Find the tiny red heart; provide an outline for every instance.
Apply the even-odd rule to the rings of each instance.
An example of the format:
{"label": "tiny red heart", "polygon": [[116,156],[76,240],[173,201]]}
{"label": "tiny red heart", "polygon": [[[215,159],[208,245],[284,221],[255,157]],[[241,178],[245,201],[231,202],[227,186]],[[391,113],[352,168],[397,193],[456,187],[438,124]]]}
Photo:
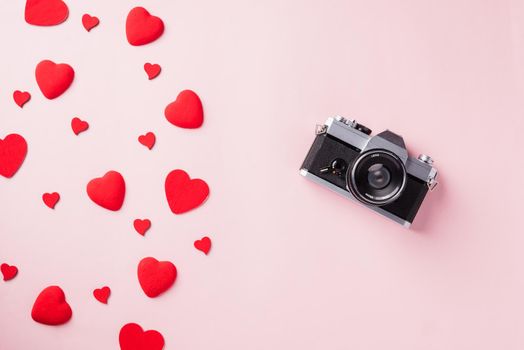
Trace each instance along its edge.
{"label": "tiny red heart", "polygon": [[211,246],[211,239],[208,237],[203,237],[203,238],[194,242],[194,247],[199,250],[203,252],[207,255],[209,253]]}
{"label": "tiny red heart", "polygon": [[72,67],[66,63],[57,64],[49,60],[43,60],[36,66],[35,74],[38,86],[46,98],[53,99],[59,96],[65,92],[73,82],[75,73]]}
{"label": "tiny red heart", "polygon": [[84,14],[82,17],[82,23],[84,27],[88,32],[99,24],[99,20],[96,16],[92,16],[88,14]]}
{"label": "tiny red heart", "polygon": [[115,171],[108,171],[103,177],[92,179],[87,186],[87,194],[92,201],[102,207],[109,210],[116,211],[121,208],[124,200],[126,188],[124,179],[121,174]]}
{"label": "tiny red heart", "polygon": [[0,265],[0,270],[3,276],[3,280],[6,281],[12,280],[17,274],[18,273],[18,269],[16,266],[7,264],[8,263],[4,263]]}
{"label": "tiny red heart", "polygon": [[134,46],[144,45],[154,41],[160,37],[164,30],[164,23],[160,18],[153,16],[143,7],[134,7],[129,13],[126,20],[126,35],[129,43]]}
{"label": "tiny red heart", "polygon": [[40,293],[36,299],[32,309],[31,315],[34,321],[48,325],[58,325],[63,324],[69,321],[72,315],[72,311],[70,306],[67,302],[63,290],[57,286],[49,286]]}
{"label": "tiny red heart", "polygon": [[135,229],[140,235],[144,236],[146,232],[150,229],[151,225],[151,221],[148,219],[135,219],[133,223]]}
{"label": "tiny red heart", "polygon": [[16,104],[21,108],[29,101],[31,97],[30,93],[25,91],[23,92],[19,90],[15,90],[13,94],[13,98]]}
{"label": "tiny red heart", "polygon": [[154,133],[152,132],[148,132],[144,135],[140,135],[138,138],[139,143],[140,143],[145,146],[149,149],[151,150],[153,147],[156,141],[156,138]]}
{"label": "tiny red heart", "polygon": [[160,74],[161,70],[161,66],[158,64],[145,63],[144,65],[144,69],[148,76],[149,80],[151,80],[158,76]]}
{"label": "tiny red heart", "polygon": [[88,122],[84,121],[77,117],[74,117],[71,121],[71,127],[75,135],[79,135],[81,132],[86,131],[89,127],[89,126]]}
{"label": "tiny red heart", "polygon": [[96,289],[93,292],[93,296],[100,302],[106,305],[111,292],[110,288],[108,286],[104,286],[104,287]]}
{"label": "tiny red heart", "polygon": [[59,193],[55,192],[51,193],[44,193],[42,196],[43,201],[45,204],[47,206],[52,209],[54,209],[57,203],[60,199],[60,197]]}
{"label": "tiny red heart", "polygon": [[140,285],[144,292],[148,297],[153,298],[158,296],[170,288],[175,282],[177,275],[177,270],[174,264],[168,261],[158,261],[156,258],[148,257],[141,260],[138,266],[137,273]]}
{"label": "tiny red heart", "polygon": [[26,156],[27,152],[27,144],[25,140],[21,135],[15,134],[11,134],[6,136],[3,140],[0,138],[0,175],[5,177],[10,178],[16,173],[22,164]]}
{"label": "tiny red heart", "polygon": [[167,120],[178,127],[191,129],[200,127],[203,123],[203,107],[199,96],[194,92],[190,90],[185,90],[180,92],[175,101],[169,104],[165,109],[164,113]]}
{"label": "tiny red heart", "polygon": [[155,330],[143,331],[142,327],[135,323],[128,323],[121,328],[119,335],[120,350],[163,350],[165,342],[162,334]]}
{"label": "tiny red heart", "polygon": [[61,0],[27,0],[25,8],[25,19],[27,23],[39,26],[50,26],[57,25],[65,21],[69,14],[67,5]]}
{"label": "tiny red heart", "polygon": [[209,194],[209,188],[206,182],[200,179],[190,179],[189,175],[183,170],[178,169],[170,172],[166,178],[165,183],[165,191],[168,204],[172,212],[176,214],[181,214],[200,206],[207,198]]}

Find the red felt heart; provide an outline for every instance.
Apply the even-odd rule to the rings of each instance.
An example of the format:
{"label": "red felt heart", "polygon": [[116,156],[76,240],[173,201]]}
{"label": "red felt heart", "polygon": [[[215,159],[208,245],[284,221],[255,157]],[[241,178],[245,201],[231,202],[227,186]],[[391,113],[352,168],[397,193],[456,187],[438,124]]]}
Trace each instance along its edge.
{"label": "red felt heart", "polygon": [[140,285],[143,290],[148,297],[153,298],[161,294],[171,287],[175,281],[177,276],[177,270],[174,264],[168,261],[158,261],[156,258],[148,257],[141,260],[138,266],[137,274]]}
{"label": "red felt heart", "polygon": [[137,232],[143,236],[144,236],[151,226],[151,221],[148,219],[142,219],[144,220],[139,219],[135,219],[133,223],[134,227]]}
{"label": "red felt heart", "polygon": [[164,346],[164,339],[161,333],[155,330],[149,330],[144,332],[142,328],[138,324],[132,323],[128,323],[121,328],[119,335],[119,342],[121,350],[162,350]]}
{"label": "red felt heart", "polygon": [[96,16],[92,16],[88,14],[84,14],[82,17],[82,23],[84,27],[88,32],[99,24],[99,20]]}
{"label": "red felt heart", "polygon": [[0,265],[0,270],[3,276],[3,280],[6,281],[8,281],[12,279],[16,276],[18,272],[18,268],[16,266],[10,265],[6,263],[4,263]]}
{"label": "red felt heart", "polygon": [[175,101],[169,104],[165,109],[165,116],[169,122],[179,127],[192,129],[195,128],[199,128],[203,123],[203,109],[201,101],[198,95],[194,92],[190,90],[185,90],[180,92]]}
{"label": "red felt heart", "polygon": [[124,179],[120,173],[115,171],[109,171],[102,177],[91,180],[87,185],[87,194],[92,201],[104,208],[114,211],[119,210],[122,206],[125,195],[125,183]]}
{"label": "red felt heart", "polygon": [[96,289],[93,292],[94,297],[100,302],[106,305],[111,292],[110,288],[106,286],[104,286],[104,287]]}
{"label": "red felt heart", "polygon": [[161,66],[158,64],[145,63],[144,65],[144,69],[148,76],[149,80],[151,80],[158,76],[160,74],[161,70]]}
{"label": "red felt heart", "polygon": [[67,19],[69,13],[67,5],[61,0],[27,0],[25,10],[25,19],[27,23],[40,26],[50,26],[57,25],[63,22]]}
{"label": "red felt heart", "polygon": [[70,65],[63,63],[61,64],[57,64],[49,60],[43,60],[36,66],[35,74],[38,86],[46,98],[53,99],[64,93],[69,87],[73,81],[75,73],[73,69]]}
{"label": "red felt heart", "polygon": [[3,140],[0,138],[0,175],[5,177],[10,178],[15,174],[22,164],[24,160],[27,153],[27,144],[25,140],[21,135],[15,134],[11,134],[6,136]]}
{"label": "red felt heart", "polygon": [[21,108],[23,108],[24,104],[28,102],[30,100],[31,96],[29,92],[24,92],[17,90],[13,92],[13,98],[16,104]]}
{"label": "red felt heart", "polygon": [[197,239],[194,243],[195,248],[203,252],[207,255],[210,250],[211,246],[211,241],[209,237],[203,237],[202,239],[198,240]]}
{"label": "red felt heart", "polygon": [[84,121],[77,117],[74,117],[71,121],[71,127],[76,136],[77,135],[78,135],[89,128],[89,126],[88,122]]}
{"label": "red felt heart", "polygon": [[162,34],[164,30],[164,23],[160,18],[153,16],[143,7],[135,7],[128,14],[126,22],[126,33],[128,42],[132,45],[138,46],[147,44],[159,38]]}
{"label": "red felt heart", "polygon": [[49,286],[40,293],[36,299],[32,309],[31,315],[34,321],[48,325],[59,325],[65,323],[70,320],[72,313],[71,308],[65,299],[65,295],[62,289],[57,286]]}
{"label": "red felt heart", "polygon": [[52,209],[54,209],[56,205],[60,198],[60,197],[59,193],[55,192],[51,193],[44,193],[42,196],[43,202],[44,200],[45,205]]}
{"label": "red felt heart", "polygon": [[145,146],[151,150],[154,145],[156,141],[155,133],[149,132],[144,135],[140,135],[138,138],[138,140],[141,144]]}
{"label": "red felt heart", "polygon": [[181,214],[199,206],[205,201],[209,194],[209,188],[206,182],[200,179],[190,179],[189,175],[183,170],[178,169],[170,172],[166,178],[165,183],[165,191],[168,204],[172,212],[176,214]]}

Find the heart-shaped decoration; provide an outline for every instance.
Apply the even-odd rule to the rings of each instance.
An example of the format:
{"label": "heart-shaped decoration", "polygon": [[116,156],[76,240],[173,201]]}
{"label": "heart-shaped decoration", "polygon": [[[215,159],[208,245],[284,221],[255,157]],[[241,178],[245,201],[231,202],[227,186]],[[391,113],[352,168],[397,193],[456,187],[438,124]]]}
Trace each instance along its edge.
{"label": "heart-shaped decoration", "polygon": [[109,171],[102,177],[91,180],[87,185],[87,193],[90,199],[97,204],[102,207],[109,210],[116,211],[121,208],[124,200],[126,188],[124,179],[120,173],[115,171]]}
{"label": "heart-shaped decoration", "polygon": [[92,16],[88,14],[84,14],[82,17],[82,23],[84,27],[88,32],[99,24],[99,20],[96,16]]}
{"label": "heart-shaped decoration", "polygon": [[156,141],[156,137],[154,133],[153,132],[149,132],[144,135],[140,135],[138,138],[139,143],[140,143],[145,146],[149,149],[151,150],[154,145]]}
{"label": "heart-shaped decoration", "polygon": [[19,90],[15,90],[13,94],[13,98],[16,104],[21,108],[29,101],[31,97],[30,93],[25,91],[23,92]]}
{"label": "heart-shaped decoration", "polygon": [[104,287],[96,289],[93,292],[93,296],[100,302],[106,305],[111,292],[110,288],[108,286],[104,286]]}
{"label": "heart-shaped decoration", "polygon": [[34,321],[48,325],[58,325],[63,324],[69,321],[72,315],[72,309],[66,301],[65,295],[62,289],[57,286],[49,286],[40,293],[36,299],[32,309],[31,315]]}
{"label": "heart-shaped decoration", "polygon": [[140,286],[148,297],[153,298],[158,296],[170,288],[176,280],[177,274],[177,270],[174,264],[168,261],[158,261],[156,258],[148,257],[141,260],[138,266],[137,273]]}
{"label": "heart-shaped decoration", "polygon": [[128,323],[121,328],[119,335],[119,342],[121,350],[162,350],[165,343],[162,334],[155,330],[143,331],[142,327],[135,323]]}
{"label": "heart-shaped decoration", "polygon": [[148,79],[151,80],[158,76],[160,74],[161,70],[161,66],[158,64],[145,63],[144,65],[144,69],[148,76]]}
{"label": "heart-shaped decoration", "polygon": [[75,73],[72,67],[66,63],[57,64],[49,60],[42,60],[36,67],[35,74],[38,86],[46,98],[53,99],[59,96],[65,92],[73,82]]}
{"label": "heart-shaped decoration", "polygon": [[203,253],[207,255],[209,253],[211,246],[211,239],[208,237],[203,237],[203,238],[194,242],[194,247],[198,250],[202,251]]}
{"label": "heart-shaped decoration", "polygon": [[0,266],[0,270],[3,276],[3,280],[6,281],[12,280],[17,274],[18,273],[18,269],[16,266],[7,264],[8,263],[2,263]]}
{"label": "heart-shaped decoration", "polygon": [[11,134],[6,136],[3,140],[0,138],[0,175],[5,177],[10,178],[16,173],[22,164],[26,156],[27,152],[27,144],[25,140],[21,135],[15,134]]}
{"label": "heart-shaped decoration", "polygon": [[88,122],[84,121],[77,117],[74,117],[71,121],[71,127],[76,136],[78,135],[82,132],[86,131],[89,127],[89,126]]}
{"label": "heart-shaped decoration", "polygon": [[185,90],[180,92],[175,101],[169,104],[165,109],[164,113],[167,120],[178,127],[191,129],[198,128],[203,124],[203,107],[199,96],[191,90]]}
{"label": "heart-shaped decoration", "polygon": [[51,193],[44,193],[42,196],[43,201],[45,204],[47,206],[52,209],[54,209],[57,203],[60,199],[60,197],[59,193],[55,192]]}
{"label": "heart-shaped decoration", "polygon": [[160,18],[153,16],[143,7],[135,7],[128,14],[126,22],[126,35],[129,43],[134,46],[144,45],[154,41],[160,37],[164,30],[164,23]]}
{"label": "heart-shaped decoration", "polygon": [[176,214],[182,214],[201,205],[205,201],[209,194],[209,188],[206,182],[200,179],[190,179],[189,175],[183,170],[178,169],[170,172],[167,176],[165,182],[165,191],[168,204],[172,212]]}
{"label": "heart-shaped decoration", "polygon": [[144,236],[146,232],[150,229],[151,225],[151,221],[148,219],[135,219],[133,223],[135,229],[140,235]]}
{"label": "heart-shaped decoration", "polygon": [[50,26],[57,25],[63,22],[67,19],[69,13],[67,5],[61,0],[27,0],[25,8],[25,21],[30,24],[40,26]]}

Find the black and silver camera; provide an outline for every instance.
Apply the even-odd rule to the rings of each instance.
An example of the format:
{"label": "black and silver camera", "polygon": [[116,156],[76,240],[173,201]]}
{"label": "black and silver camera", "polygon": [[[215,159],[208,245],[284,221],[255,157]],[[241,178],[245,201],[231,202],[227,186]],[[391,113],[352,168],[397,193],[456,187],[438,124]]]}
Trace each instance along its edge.
{"label": "black and silver camera", "polygon": [[437,169],[432,166],[433,161],[429,156],[421,155],[417,158],[409,157],[402,137],[388,130],[371,137],[371,130],[353,120],[337,117],[327,119],[326,124],[317,126],[316,137],[302,165],[300,172],[303,176],[349,198],[356,200],[377,212],[407,227],[411,225],[428,191],[436,186]]}

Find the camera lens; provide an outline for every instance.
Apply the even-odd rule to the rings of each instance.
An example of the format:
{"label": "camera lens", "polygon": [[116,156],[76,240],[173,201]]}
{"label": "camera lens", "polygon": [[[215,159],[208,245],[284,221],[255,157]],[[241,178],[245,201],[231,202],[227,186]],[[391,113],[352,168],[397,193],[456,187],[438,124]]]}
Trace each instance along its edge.
{"label": "camera lens", "polygon": [[389,170],[382,164],[378,163],[371,165],[368,169],[368,181],[371,186],[376,189],[381,189],[387,186],[390,182],[391,176]]}

